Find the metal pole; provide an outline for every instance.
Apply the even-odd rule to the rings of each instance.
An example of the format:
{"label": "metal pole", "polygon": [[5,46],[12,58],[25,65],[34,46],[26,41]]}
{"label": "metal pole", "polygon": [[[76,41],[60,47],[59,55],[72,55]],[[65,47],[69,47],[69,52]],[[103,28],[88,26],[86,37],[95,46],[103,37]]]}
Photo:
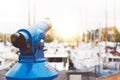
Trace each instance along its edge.
{"label": "metal pole", "polygon": [[116,0],[112,0],[114,1],[114,26],[116,26]]}
{"label": "metal pole", "polygon": [[[107,0],[105,0],[105,28],[104,32],[105,31],[104,35],[105,39],[104,37],[105,41],[105,47],[107,45]],[[105,49],[106,49],[107,48],[105,48]],[[107,50],[106,51],[107,53]]]}
{"label": "metal pole", "polygon": [[33,6],[33,14],[34,20],[33,21],[35,25],[36,21],[36,0],[32,0],[34,1]]}
{"label": "metal pole", "polygon": [[30,0],[28,0],[28,26],[30,26]]}
{"label": "metal pole", "polygon": [[107,0],[105,0],[105,27],[107,27]]}

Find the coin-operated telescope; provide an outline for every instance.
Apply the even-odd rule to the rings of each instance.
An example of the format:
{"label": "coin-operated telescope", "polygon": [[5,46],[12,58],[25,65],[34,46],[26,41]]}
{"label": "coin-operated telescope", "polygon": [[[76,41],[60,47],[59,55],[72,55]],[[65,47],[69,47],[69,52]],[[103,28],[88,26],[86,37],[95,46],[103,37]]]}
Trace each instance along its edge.
{"label": "coin-operated telescope", "polygon": [[58,74],[54,68],[49,65],[46,61],[44,57],[44,49],[43,51],[44,46],[43,41],[45,38],[45,34],[51,27],[51,25],[46,22],[41,22],[40,24],[36,24],[29,27],[25,29],[21,29],[19,30],[15,33],[11,35],[11,41],[14,46],[20,49],[20,52],[18,61],[6,74],[6,79],[9,80],[51,80],[57,77]]}

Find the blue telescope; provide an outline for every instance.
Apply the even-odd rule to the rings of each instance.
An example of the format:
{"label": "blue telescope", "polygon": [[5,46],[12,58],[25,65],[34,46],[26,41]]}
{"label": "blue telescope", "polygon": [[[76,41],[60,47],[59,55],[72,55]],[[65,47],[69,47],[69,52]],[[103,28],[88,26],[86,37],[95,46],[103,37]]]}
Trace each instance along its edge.
{"label": "blue telescope", "polygon": [[43,47],[44,49],[44,44],[43,42],[45,38],[45,34],[51,27],[51,25],[46,22],[41,22],[40,24],[36,24],[29,27],[25,29],[21,29],[19,30],[15,33],[11,35],[11,42],[15,47],[19,48],[20,52],[18,61],[6,74],[6,79],[9,80],[51,80],[57,77],[58,74],[56,70],[47,63],[44,57],[44,52]]}

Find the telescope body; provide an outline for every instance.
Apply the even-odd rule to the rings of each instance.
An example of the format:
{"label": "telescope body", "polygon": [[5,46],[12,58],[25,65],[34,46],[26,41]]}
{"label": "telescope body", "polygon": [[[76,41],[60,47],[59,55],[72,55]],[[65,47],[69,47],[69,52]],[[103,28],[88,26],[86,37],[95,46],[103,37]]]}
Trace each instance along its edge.
{"label": "telescope body", "polygon": [[43,42],[45,38],[45,34],[51,27],[48,23],[44,22],[39,23],[41,24],[36,24],[29,27],[25,29],[21,29],[19,30],[15,33],[11,35],[11,42],[15,47],[19,48],[20,52],[18,61],[6,74],[6,79],[9,80],[51,80],[57,77],[58,74],[56,70],[47,63],[45,58],[44,57],[44,49],[43,51],[44,46],[44,42]]}

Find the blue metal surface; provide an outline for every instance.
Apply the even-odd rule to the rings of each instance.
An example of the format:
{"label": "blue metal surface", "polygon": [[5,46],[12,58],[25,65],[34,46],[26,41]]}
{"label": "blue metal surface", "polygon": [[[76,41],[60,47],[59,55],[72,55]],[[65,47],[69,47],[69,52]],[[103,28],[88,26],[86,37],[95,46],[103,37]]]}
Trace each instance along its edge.
{"label": "blue metal surface", "polygon": [[51,80],[55,78],[56,76],[57,78],[57,74],[56,70],[55,70],[50,66],[49,65],[44,59],[41,59],[39,60],[35,63],[31,61],[32,62],[19,62],[16,64],[14,66],[6,75],[6,79],[9,80]]}
{"label": "blue metal surface", "polygon": [[[58,74],[56,70],[49,65],[46,61],[44,57],[44,53],[43,48],[44,48],[44,44],[41,42],[40,41],[45,39],[45,34],[47,29],[48,31],[49,25],[45,22],[41,22],[43,23],[33,25],[26,29],[21,29],[17,31],[17,36],[16,34],[11,37],[14,38],[12,41],[15,45],[14,44],[15,48],[17,45],[20,50],[19,60],[6,74],[6,79],[9,80],[51,80],[57,77]],[[19,40],[21,37],[22,39],[21,40],[24,40],[25,44],[21,46],[18,46],[21,44],[18,44],[20,40]],[[14,42],[15,40],[15,44]],[[22,34],[22,37],[21,36]]]}
{"label": "blue metal surface", "polygon": [[[26,41],[26,45],[27,44],[25,47],[21,48],[20,49],[20,53],[24,55],[25,54],[30,54],[34,55],[35,58],[43,58],[44,56],[43,50],[44,44],[40,43],[40,41],[45,39],[45,33],[48,27],[48,23],[47,25],[45,22],[41,22],[43,23],[33,25],[26,29],[21,29],[17,31],[17,32],[21,34],[25,37]],[[28,48],[28,44],[30,47],[31,48]]]}

